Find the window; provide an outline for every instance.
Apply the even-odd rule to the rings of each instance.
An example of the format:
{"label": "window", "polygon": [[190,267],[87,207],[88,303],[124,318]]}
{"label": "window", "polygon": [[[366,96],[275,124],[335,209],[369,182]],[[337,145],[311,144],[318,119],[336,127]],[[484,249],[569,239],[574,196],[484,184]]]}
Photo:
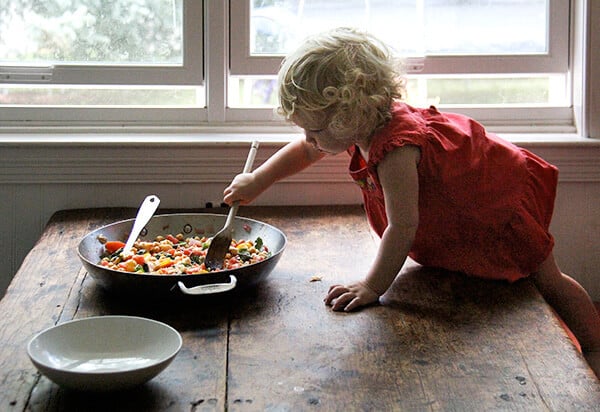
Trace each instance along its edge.
{"label": "window", "polygon": [[570,48],[574,34],[570,25],[571,1],[559,0],[165,0],[58,1],[4,0],[0,15],[0,126],[41,125],[144,126],[157,127],[219,125],[246,123],[276,124],[272,109],[276,103],[275,74],[283,56],[307,34],[340,25],[353,25],[372,31],[407,59],[409,102],[420,106],[434,104],[470,115],[498,130],[525,130],[532,125],[551,131],[574,131]]}
{"label": "window", "polygon": [[307,35],[320,32],[336,26],[354,26],[368,30],[394,48],[399,55],[409,57],[427,57],[425,66],[414,69],[424,74],[519,73],[564,73],[568,66],[568,45],[569,7],[568,1],[548,0],[306,0],[232,0],[232,7],[232,50],[232,73],[262,75],[276,72],[283,56],[290,51]]}
{"label": "window", "polygon": [[[200,107],[205,105],[203,86],[203,13],[202,0],[115,0],[102,2],[85,0],[68,1],[4,0],[0,16],[0,109],[3,114],[10,113],[10,119],[26,115],[22,120],[39,118],[43,120],[72,121],[74,112],[78,119],[90,121],[132,120],[143,121],[153,117],[142,113],[157,109]],[[123,107],[146,110],[122,111]],[[51,107],[52,111],[42,110]]]}
{"label": "window", "polygon": [[[229,97],[230,105],[237,107],[257,107],[272,105],[275,99],[272,82],[282,57],[307,35],[341,25],[360,27],[373,33],[385,41],[407,61],[409,101],[416,105],[435,105],[467,111],[477,109],[477,116],[490,123],[508,120],[519,122],[517,108],[528,107],[526,122],[531,122],[532,107],[538,122],[560,126],[572,123],[569,77],[569,27],[569,2],[557,0],[412,0],[397,1],[375,0],[233,0],[232,11],[231,54],[232,84]],[[488,107],[487,115],[479,110]]]}

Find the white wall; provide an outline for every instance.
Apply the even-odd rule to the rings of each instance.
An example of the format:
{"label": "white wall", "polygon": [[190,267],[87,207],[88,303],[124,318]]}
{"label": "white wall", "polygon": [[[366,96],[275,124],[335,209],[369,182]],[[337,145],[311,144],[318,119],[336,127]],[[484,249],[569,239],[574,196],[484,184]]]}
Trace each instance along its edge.
{"label": "white wall", "polygon": [[[4,290],[26,254],[38,238],[45,224],[54,212],[63,209],[118,206],[137,207],[146,194],[155,193],[161,198],[161,208],[195,208],[204,206],[207,201],[219,202],[223,188],[242,167],[249,147],[247,143],[203,143],[201,138],[187,137],[175,147],[158,142],[150,144],[132,141],[92,146],[84,144],[0,144],[0,221],[2,260],[0,268],[0,294]],[[522,144],[558,166],[561,171],[554,219],[551,228],[557,240],[555,253],[562,268],[582,283],[596,300],[600,300],[600,200],[600,141],[581,138],[579,142]],[[306,171],[273,187],[258,200],[256,204],[350,204],[360,202],[359,191],[347,176],[347,156],[343,154],[329,159]],[[281,144],[263,142],[256,160],[257,165],[273,153]]]}

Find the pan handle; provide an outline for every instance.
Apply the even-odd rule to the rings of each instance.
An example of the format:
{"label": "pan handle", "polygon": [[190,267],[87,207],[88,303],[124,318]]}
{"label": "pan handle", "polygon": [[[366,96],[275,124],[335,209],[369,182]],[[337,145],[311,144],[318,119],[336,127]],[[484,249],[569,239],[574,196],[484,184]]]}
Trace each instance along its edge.
{"label": "pan handle", "polygon": [[218,283],[201,285],[190,288],[188,288],[180,281],[176,284],[179,288],[184,294],[191,295],[200,295],[215,294],[225,292],[231,290],[235,288],[237,283],[237,279],[234,275],[230,275],[230,283]]}

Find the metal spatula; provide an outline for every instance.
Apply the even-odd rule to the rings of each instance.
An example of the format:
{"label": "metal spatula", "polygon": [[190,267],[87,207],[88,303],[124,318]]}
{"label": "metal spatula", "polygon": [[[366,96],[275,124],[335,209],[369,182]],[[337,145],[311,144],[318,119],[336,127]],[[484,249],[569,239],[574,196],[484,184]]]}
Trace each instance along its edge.
{"label": "metal spatula", "polygon": [[157,195],[149,195],[144,200],[138,210],[131,232],[121,253],[123,255],[127,255],[143,229],[150,220],[161,202]]}
{"label": "metal spatula", "polygon": [[[212,238],[205,260],[205,265],[207,269],[213,270],[222,269],[225,257],[229,249],[232,239],[233,222],[237,213],[239,206],[239,202],[234,202],[230,208],[224,227]],[[251,171],[259,144],[258,141],[253,141],[242,173],[247,173]]]}

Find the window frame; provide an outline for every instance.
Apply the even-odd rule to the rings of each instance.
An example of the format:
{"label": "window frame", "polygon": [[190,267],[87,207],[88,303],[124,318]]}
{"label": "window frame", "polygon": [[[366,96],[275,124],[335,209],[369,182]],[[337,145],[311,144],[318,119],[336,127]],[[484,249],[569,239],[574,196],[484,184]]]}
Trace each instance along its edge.
{"label": "window frame", "polygon": [[[46,67],[22,67],[20,73],[25,73],[26,78],[17,82],[34,88],[41,85],[74,86],[89,84],[92,78],[91,86],[118,86],[127,83],[133,87],[142,86],[170,85],[179,86],[202,86],[206,85],[205,61],[206,55],[205,40],[206,32],[205,27],[207,4],[211,1],[197,0],[183,0],[183,27],[184,57],[182,66],[167,66],[109,65],[105,66],[57,65],[50,69]],[[123,131],[127,128],[134,128],[137,133],[140,127],[155,129],[164,129],[181,126],[196,125],[207,122],[207,111],[198,107],[109,106],[52,106],[14,105],[12,106],[0,106],[0,131],[18,128],[38,130],[43,129],[53,130],[74,127],[80,131],[113,130]],[[36,80],[36,72],[51,73],[45,81]],[[0,68],[0,86],[11,82],[2,79],[2,68]],[[15,66],[4,66],[4,70],[15,71]]]}
{"label": "window frame", "polygon": [[[17,131],[40,131],[59,132],[67,130],[88,133],[108,132],[133,133],[217,133],[217,137],[227,140],[228,130],[237,133],[244,130],[265,133],[289,133],[295,131],[275,116],[272,109],[230,108],[227,103],[228,82],[230,74],[230,37],[235,30],[230,30],[233,24],[231,5],[240,0],[218,1],[184,0],[185,4],[197,1],[202,3],[203,23],[203,54],[204,90],[206,94],[207,107],[130,107],[68,107],[0,106],[0,133],[13,133]],[[568,51],[567,55],[572,85],[573,104],[568,106],[524,108],[504,107],[451,107],[451,111],[463,113],[476,118],[491,130],[502,133],[551,133],[555,137],[566,134],[599,137],[594,113],[598,113],[597,94],[591,86],[594,74],[598,72],[598,64],[592,64],[599,54],[589,46],[599,35],[593,32],[594,22],[600,24],[598,6],[588,0],[569,0],[571,22],[577,29],[569,28]]]}
{"label": "window frame", "polygon": [[[441,76],[446,77],[463,76],[467,74],[481,75],[498,74],[540,74],[567,73],[568,83],[572,83],[570,68],[571,62],[571,37],[575,35],[571,25],[571,9],[573,0],[549,0],[549,11],[548,15],[550,31],[548,35],[548,54],[455,56],[430,55],[425,57],[409,59],[408,76]],[[438,106],[442,109],[454,111],[475,117],[496,132],[526,132],[533,129],[537,132],[564,133],[577,133],[572,99],[563,106],[496,106],[480,107],[469,105]],[[230,0],[231,29],[230,39],[230,74],[256,76],[272,75],[277,72],[283,57],[263,55],[259,56],[251,56],[249,47],[250,9],[250,0]],[[255,118],[266,118],[270,114],[264,109],[249,109]],[[230,116],[238,120],[244,116],[241,111],[246,109],[230,109]],[[569,87],[566,94],[572,97],[572,91]]]}
{"label": "window frame", "polygon": [[68,64],[70,63],[47,65],[0,65],[0,84],[7,83],[57,85],[124,85],[193,85],[202,84],[204,80],[203,65],[203,48],[196,45],[203,44],[203,17],[204,13],[203,0],[182,0],[183,39],[183,61],[181,65],[173,64]]}

